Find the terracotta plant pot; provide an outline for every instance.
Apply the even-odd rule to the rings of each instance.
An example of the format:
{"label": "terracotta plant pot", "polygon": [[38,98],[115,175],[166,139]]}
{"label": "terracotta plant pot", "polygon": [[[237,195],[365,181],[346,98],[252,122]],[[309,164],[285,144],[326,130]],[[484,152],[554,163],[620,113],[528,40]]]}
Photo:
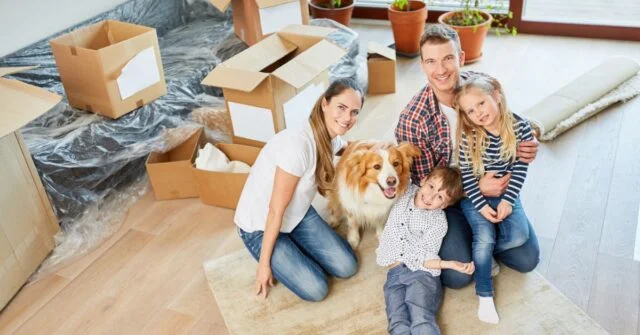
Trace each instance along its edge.
{"label": "terracotta plant pot", "polygon": [[355,4],[353,0],[342,0],[342,7],[333,9],[329,8],[329,0],[314,0],[310,3],[311,15],[315,18],[325,18],[333,20],[346,26],[349,26]]}
{"label": "terracotta plant pot", "polygon": [[480,59],[482,55],[483,44],[489,29],[490,29],[493,18],[488,12],[481,11],[481,15],[487,19],[486,21],[476,26],[458,26],[445,23],[447,19],[455,15],[460,12],[453,11],[455,12],[448,12],[440,15],[438,19],[439,23],[447,25],[458,32],[462,49],[465,53],[465,63],[467,64],[472,63]]}
{"label": "terracotta plant pot", "polygon": [[424,30],[428,11],[425,3],[421,1],[409,0],[410,7],[410,11],[402,11],[397,9],[392,6],[388,7],[388,16],[391,23],[395,43],[395,47],[398,52],[405,54],[415,54],[419,53],[419,42]]}

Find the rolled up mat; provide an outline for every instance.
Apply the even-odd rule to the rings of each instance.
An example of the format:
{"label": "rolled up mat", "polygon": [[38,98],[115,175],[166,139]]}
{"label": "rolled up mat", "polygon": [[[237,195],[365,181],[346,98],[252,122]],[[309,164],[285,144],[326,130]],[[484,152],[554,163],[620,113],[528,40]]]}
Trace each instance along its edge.
{"label": "rolled up mat", "polygon": [[588,118],[603,110],[614,103],[627,101],[640,93],[640,66],[636,61],[622,57],[616,57],[607,60],[571,82],[521,114],[532,122],[533,126],[538,128],[540,141],[549,141]]}

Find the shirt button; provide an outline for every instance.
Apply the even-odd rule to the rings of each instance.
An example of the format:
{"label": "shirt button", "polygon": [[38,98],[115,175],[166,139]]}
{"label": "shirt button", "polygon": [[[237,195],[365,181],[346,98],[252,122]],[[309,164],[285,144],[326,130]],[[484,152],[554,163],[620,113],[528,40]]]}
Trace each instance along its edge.
{"label": "shirt button", "polygon": [[402,258],[403,254],[403,253],[401,253],[400,255]]}
{"label": "shirt button", "polygon": [[402,226],[404,226],[404,223],[401,223]]}

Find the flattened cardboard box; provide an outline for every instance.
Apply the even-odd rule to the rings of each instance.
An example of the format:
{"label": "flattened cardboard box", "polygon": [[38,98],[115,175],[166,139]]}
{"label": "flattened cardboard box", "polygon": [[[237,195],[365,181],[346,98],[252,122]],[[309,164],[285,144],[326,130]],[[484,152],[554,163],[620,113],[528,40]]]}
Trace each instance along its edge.
{"label": "flattened cardboard box", "polygon": [[172,150],[165,153],[154,152],[150,153],[146,162],[146,167],[149,178],[156,200],[165,200],[187,198],[198,197],[198,189],[192,173],[192,162],[195,158],[197,154],[197,149],[206,143],[203,128],[199,128],[184,142]]}
{"label": "flattened cardboard box", "polygon": [[[198,169],[193,166],[193,172],[199,191],[201,202],[210,205],[227,208],[235,209],[246,181],[248,177],[248,173],[237,173],[215,172]],[[236,160],[246,163],[252,167],[260,152],[258,147],[235,144],[227,144],[221,143],[216,145],[231,161]]]}
{"label": "flattened cardboard box", "polygon": [[65,91],[71,106],[106,116],[115,119],[150,102],[166,93],[166,86],[156,32],[153,28],[111,20],[106,20],[74,31],[51,40],[50,43]]}
{"label": "flattened cardboard box", "polygon": [[213,5],[222,12],[226,11],[231,3],[234,25],[234,30],[237,36],[248,45],[251,46],[262,40],[269,35],[282,29],[291,24],[303,24],[305,25],[309,23],[309,13],[307,0],[209,0]]}
{"label": "flattened cardboard box", "polygon": [[396,90],[396,58],[395,51],[387,47],[375,42],[369,42],[368,47],[368,59],[367,63],[368,67],[368,94],[379,94],[394,93]]}
{"label": "flattened cardboard box", "polygon": [[216,67],[202,82],[203,85],[222,87],[226,105],[232,122],[233,142],[260,147],[276,133],[286,128],[302,127],[308,118],[314,103],[328,85],[328,69],[346,54],[344,50],[325,39],[334,29],[322,27],[292,25],[252,46]]}
{"label": "flattened cardboard box", "polygon": [[[27,280],[53,248],[54,244],[53,237],[59,228],[58,222],[27,148],[22,139],[19,129],[26,124],[52,108],[61,100],[60,96],[39,88],[14,80],[0,78],[0,142],[0,161],[3,165],[0,169],[0,196],[3,200],[0,204],[0,212],[4,214],[0,220],[0,303],[1,310]],[[0,68],[0,77],[30,69],[29,66],[19,68]]]}

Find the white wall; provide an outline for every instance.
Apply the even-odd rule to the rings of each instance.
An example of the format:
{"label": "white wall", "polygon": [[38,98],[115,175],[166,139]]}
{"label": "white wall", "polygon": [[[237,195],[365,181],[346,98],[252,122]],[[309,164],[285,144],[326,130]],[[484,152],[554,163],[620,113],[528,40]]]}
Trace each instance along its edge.
{"label": "white wall", "polygon": [[127,1],[128,0],[0,0],[0,57],[9,54],[66,28],[76,24]]}

